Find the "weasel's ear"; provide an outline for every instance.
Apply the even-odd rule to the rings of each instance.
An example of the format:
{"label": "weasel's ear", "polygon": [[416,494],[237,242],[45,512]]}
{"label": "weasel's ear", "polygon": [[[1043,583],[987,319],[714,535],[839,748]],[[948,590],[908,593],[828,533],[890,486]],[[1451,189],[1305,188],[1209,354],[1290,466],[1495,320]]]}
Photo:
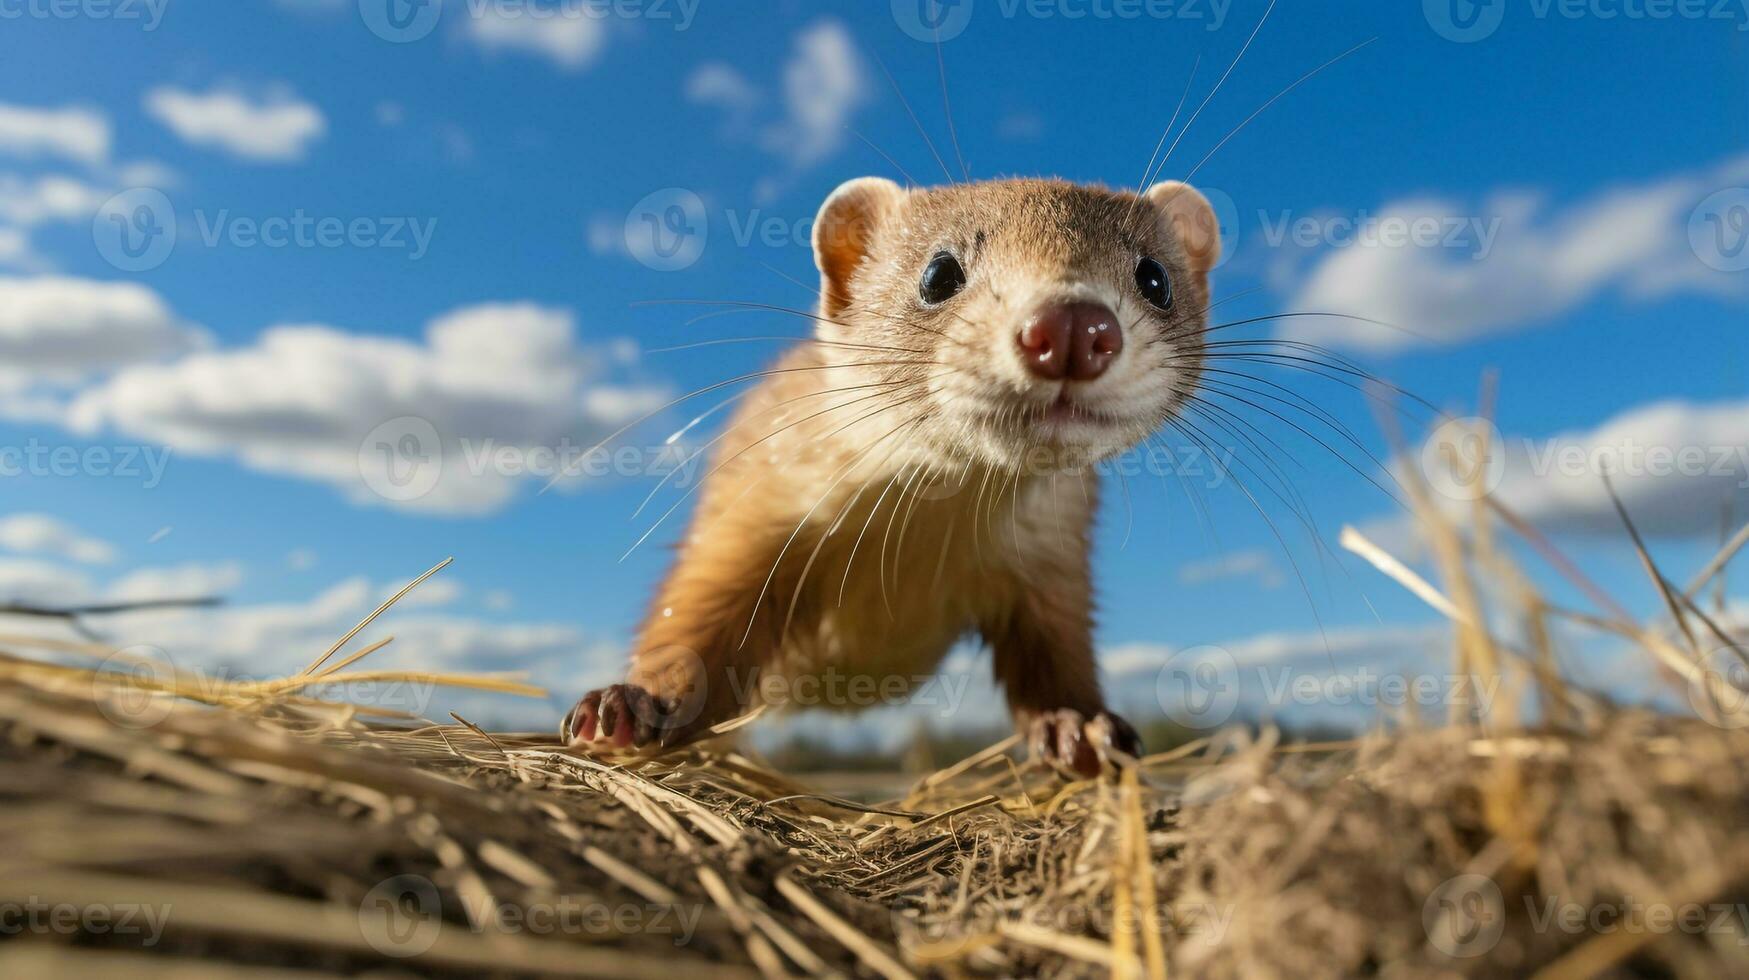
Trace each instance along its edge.
{"label": "weasel's ear", "polygon": [[868,252],[877,224],[894,210],[905,193],[896,183],[886,178],[864,177],[844,182],[828,197],[819,211],[813,228],[812,241],[816,264],[822,274],[822,304],[824,316],[838,316],[850,303],[849,284],[851,277]]}
{"label": "weasel's ear", "polygon": [[1144,195],[1161,213],[1185,251],[1194,272],[1206,275],[1221,258],[1221,241],[1219,221],[1207,199],[1189,184],[1174,180],[1155,183]]}

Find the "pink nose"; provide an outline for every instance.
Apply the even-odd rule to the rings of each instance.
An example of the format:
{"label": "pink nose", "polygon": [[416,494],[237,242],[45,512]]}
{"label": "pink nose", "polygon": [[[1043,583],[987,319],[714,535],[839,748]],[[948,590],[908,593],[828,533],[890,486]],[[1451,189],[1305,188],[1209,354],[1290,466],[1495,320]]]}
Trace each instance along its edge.
{"label": "pink nose", "polygon": [[1123,350],[1122,332],[1114,313],[1102,304],[1091,302],[1053,303],[1038,310],[1018,333],[1016,340],[1024,363],[1035,376],[1045,380],[1092,380],[1102,375]]}

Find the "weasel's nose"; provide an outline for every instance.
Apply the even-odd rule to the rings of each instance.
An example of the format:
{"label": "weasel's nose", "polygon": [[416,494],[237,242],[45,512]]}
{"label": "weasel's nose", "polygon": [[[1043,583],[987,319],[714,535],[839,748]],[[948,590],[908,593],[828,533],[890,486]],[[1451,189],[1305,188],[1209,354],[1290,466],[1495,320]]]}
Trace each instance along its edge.
{"label": "weasel's nose", "polygon": [[1103,304],[1091,302],[1053,303],[1035,312],[1016,337],[1022,360],[1034,375],[1045,380],[1092,380],[1102,375],[1123,350],[1123,336],[1115,314]]}

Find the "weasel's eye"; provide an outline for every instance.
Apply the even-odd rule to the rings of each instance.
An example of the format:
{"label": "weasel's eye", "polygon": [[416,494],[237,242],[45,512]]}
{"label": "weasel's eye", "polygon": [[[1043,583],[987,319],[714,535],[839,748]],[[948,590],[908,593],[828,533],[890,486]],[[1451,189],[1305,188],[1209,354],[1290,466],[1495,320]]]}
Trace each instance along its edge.
{"label": "weasel's eye", "polygon": [[966,283],[966,275],[958,260],[949,253],[941,252],[934,256],[924,270],[919,287],[920,296],[925,303],[934,305],[945,301],[958,293]]}
{"label": "weasel's eye", "polygon": [[1152,305],[1162,311],[1170,309],[1173,301],[1171,282],[1165,269],[1157,260],[1144,256],[1138,263],[1135,272],[1136,283],[1143,297]]}

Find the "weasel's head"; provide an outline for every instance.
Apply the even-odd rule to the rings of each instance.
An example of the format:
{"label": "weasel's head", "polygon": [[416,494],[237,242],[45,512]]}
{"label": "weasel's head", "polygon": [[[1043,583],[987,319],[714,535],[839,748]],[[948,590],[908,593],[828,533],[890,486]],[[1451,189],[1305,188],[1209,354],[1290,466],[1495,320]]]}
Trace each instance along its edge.
{"label": "weasel's head", "polygon": [[1141,195],[1057,181],[1003,180],[910,191],[881,178],[861,178],[841,185],[824,203],[814,227],[814,251],[822,276],[822,318],[817,332],[829,359],[867,373],[868,383],[887,383],[908,403],[891,414],[917,417],[917,430],[939,453],[1014,469],[1096,460],[1123,452],[1167,422],[1189,396],[1200,369],[1211,269],[1221,253],[1218,223],[1205,197],[1183,182],[1160,182]]}

